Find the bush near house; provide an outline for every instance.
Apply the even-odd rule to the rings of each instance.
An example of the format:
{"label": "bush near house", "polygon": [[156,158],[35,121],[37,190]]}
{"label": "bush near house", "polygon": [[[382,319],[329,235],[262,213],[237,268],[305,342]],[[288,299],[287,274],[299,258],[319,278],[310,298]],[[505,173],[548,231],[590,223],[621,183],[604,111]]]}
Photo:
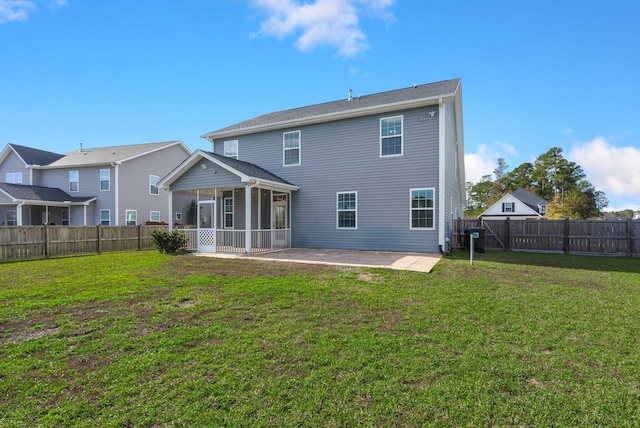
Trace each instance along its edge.
{"label": "bush near house", "polygon": [[175,229],[171,232],[163,229],[157,229],[151,231],[152,240],[156,248],[163,254],[176,254],[183,251],[187,244],[187,238],[183,231]]}

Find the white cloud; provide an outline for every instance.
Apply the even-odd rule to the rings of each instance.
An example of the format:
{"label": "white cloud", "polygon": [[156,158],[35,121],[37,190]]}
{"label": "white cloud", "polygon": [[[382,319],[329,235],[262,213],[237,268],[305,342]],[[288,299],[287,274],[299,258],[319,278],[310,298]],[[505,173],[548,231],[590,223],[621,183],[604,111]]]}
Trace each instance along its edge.
{"label": "white cloud", "polygon": [[24,21],[28,19],[30,13],[38,9],[33,1],[23,0],[0,0],[0,23],[4,23],[12,21]]}
{"label": "white cloud", "polygon": [[43,3],[53,11],[55,11],[68,4],[67,0],[42,0],[38,1],[30,0],[0,0],[0,24],[1,24],[13,21],[27,21],[30,15],[38,10],[38,3]]}
{"label": "white cloud", "polygon": [[640,149],[632,146],[620,147],[615,146],[602,137],[596,137],[595,139],[577,146],[570,153],[568,158],[580,165],[587,175],[587,180],[593,184],[597,190],[602,190],[606,193],[617,196],[627,196],[640,197]]}
{"label": "white cloud", "polygon": [[496,161],[498,157],[495,156],[496,152],[490,152],[486,144],[480,144],[476,153],[465,154],[465,180],[468,182],[478,183],[484,175],[492,175],[496,167]]}
{"label": "white cloud", "polygon": [[294,45],[302,52],[309,52],[319,46],[330,46],[337,47],[340,55],[347,58],[352,57],[370,49],[366,36],[361,29],[359,23],[359,16],[366,12],[380,19],[390,20],[394,17],[388,10],[396,0],[317,0],[311,3],[301,3],[296,0],[253,0],[254,5],[266,11],[269,17],[262,22],[260,31],[252,36],[274,36],[281,39],[295,33],[301,33]]}

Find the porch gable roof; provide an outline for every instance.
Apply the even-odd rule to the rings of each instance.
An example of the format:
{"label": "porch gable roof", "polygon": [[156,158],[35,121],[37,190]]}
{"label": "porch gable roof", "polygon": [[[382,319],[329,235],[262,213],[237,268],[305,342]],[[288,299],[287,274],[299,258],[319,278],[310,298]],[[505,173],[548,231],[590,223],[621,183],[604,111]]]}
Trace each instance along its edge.
{"label": "porch gable roof", "polygon": [[52,205],[87,205],[98,198],[94,196],[90,196],[72,197],[62,190],[58,188],[53,188],[41,186],[35,186],[19,184],[3,183],[0,182],[0,191],[17,203],[27,203],[37,205],[51,204]]}
{"label": "porch gable roof", "polygon": [[171,184],[173,183],[185,173],[203,159],[206,159],[233,174],[237,176],[241,182],[248,184],[256,184],[280,190],[290,191],[299,189],[299,187],[254,164],[198,149],[194,152],[176,168],[158,183],[158,187],[164,189],[170,189]]}

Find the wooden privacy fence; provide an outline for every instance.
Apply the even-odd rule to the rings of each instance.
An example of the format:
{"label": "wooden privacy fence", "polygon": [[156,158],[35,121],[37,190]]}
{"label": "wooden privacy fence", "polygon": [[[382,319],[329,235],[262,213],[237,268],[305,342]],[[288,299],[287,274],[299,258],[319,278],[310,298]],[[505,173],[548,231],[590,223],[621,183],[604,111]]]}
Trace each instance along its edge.
{"label": "wooden privacy fence", "polygon": [[453,248],[465,248],[465,229],[472,227],[485,227],[484,238],[484,248],[517,251],[545,252],[571,254],[630,256],[640,257],[640,221],[567,220],[465,220],[459,219],[456,223],[453,242]]}
{"label": "wooden privacy fence", "polygon": [[154,248],[150,231],[158,229],[167,229],[167,226],[149,226],[145,225],[131,226],[47,226],[6,226],[0,227],[0,261],[21,260],[95,253],[147,249]]}

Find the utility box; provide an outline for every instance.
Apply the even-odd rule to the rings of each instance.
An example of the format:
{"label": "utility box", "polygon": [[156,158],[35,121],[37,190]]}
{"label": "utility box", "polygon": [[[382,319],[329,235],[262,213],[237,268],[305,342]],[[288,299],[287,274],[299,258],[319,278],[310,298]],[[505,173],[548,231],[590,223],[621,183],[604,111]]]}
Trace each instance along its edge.
{"label": "utility box", "polygon": [[485,252],[484,238],[486,229],[481,227],[471,227],[465,229],[465,247],[470,250],[470,246],[471,236],[473,235],[474,252],[483,253]]}

